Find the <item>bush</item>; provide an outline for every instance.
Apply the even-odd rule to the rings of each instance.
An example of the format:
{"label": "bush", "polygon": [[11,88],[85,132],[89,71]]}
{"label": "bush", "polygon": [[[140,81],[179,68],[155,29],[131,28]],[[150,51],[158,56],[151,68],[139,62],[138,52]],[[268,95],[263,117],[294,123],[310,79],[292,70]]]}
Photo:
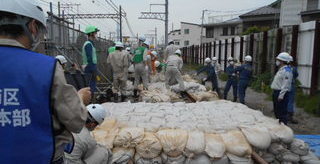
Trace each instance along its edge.
{"label": "bush", "polygon": [[297,93],[296,98],[296,105],[301,108],[302,108],[308,113],[313,114],[319,116],[320,116],[320,94],[313,96],[305,95],[300,89]]}
{"label": "bush", "polygon": [[228,75],[224,72],[221,72],[219,75],[220,80],[225,81],[229,80],[228,79]]}

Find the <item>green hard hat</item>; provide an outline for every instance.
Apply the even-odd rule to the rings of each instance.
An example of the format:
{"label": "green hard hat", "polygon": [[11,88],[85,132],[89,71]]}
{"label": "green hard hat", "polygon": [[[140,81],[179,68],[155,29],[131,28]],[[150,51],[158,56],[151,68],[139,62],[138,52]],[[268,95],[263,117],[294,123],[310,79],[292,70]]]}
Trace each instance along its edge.
{"label": "green hard hat", "polygon": [[85,32],[87,34],[93,33],[94,32],[98,32],[99,30],[96,26],[90,25],[86,27]]}

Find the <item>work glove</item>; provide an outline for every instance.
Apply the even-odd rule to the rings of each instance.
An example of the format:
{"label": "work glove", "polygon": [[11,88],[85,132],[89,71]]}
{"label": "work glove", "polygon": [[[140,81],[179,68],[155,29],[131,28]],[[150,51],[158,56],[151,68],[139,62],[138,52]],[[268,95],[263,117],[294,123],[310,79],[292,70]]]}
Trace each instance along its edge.
{"label": "work glove", "polygon": [[83,88],[78,91],[79,96],[82,100],[84,104],[85,105],[89,105],[89,104],[91,100],[91,92],[89,87],[85,88]]}

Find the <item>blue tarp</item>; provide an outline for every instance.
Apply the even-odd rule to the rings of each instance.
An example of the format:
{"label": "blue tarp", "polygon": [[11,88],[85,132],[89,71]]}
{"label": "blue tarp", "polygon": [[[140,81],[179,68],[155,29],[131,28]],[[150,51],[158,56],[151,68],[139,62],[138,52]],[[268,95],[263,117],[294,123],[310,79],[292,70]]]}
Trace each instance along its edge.
{"label": "blue tarp", "polygon": [[309,144],[311,151],[313,151],[319,158],[320,156],[320,135],[296,135],[294,136],[298,139],[300,139],[304,141]]}

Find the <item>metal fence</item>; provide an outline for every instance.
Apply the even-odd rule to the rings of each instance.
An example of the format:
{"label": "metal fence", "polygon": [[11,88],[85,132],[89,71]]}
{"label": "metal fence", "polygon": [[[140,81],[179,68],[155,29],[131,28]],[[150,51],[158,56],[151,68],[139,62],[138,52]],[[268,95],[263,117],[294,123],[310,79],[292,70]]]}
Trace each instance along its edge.
{"label": "metal fence", "polygon": [[320,66],[319,68],[320,60],[320,23],[313,21],[294,26],[282,28],[274,29],[264,32],[222,40],[218,40],[200,45],[194,45],[182,48],[184,56],[183,57],[184,62],[188,64],[203,64],[206,57],[217,57],[220,64],[225,69],[227,65],[227,58],[231,56],[243,63],[245,55],[251,55],[253,58],[254,75],[258,75],[263,73],[270,72],[274,74],[276,70],[275,61],[275,57],[281,52],[285,51],[290,53],[295,60],[295,64],[298,68],[299,74],[300,74],[298,78],[301,83],[301,88],[310,93],[313,94],[320,90]]}

